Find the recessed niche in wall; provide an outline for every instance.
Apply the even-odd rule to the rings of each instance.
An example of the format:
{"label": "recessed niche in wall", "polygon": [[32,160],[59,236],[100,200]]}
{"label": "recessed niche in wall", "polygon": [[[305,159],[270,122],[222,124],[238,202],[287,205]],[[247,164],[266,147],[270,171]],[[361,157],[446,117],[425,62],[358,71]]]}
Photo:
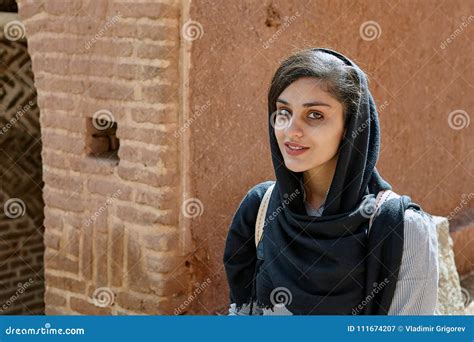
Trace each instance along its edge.
{"label": "recessed niche in wall", "polygon": [[86,146],[87,154],[93,157],[119,162],[118,152],[119,146],[120,145],[119,140],[116,135],[117,127],[117,123],[109,118],[105,118],[103,117],[97,117],[87,118],[87,137]]}

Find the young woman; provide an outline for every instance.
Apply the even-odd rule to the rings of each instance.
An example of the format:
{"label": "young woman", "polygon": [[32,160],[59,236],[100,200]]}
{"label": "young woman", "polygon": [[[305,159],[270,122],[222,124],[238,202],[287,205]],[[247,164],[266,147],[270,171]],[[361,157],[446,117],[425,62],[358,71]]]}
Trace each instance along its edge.
{"label": "young woman", "polygon": [[[375,167],[380,150],[380,131],[377,111],[363,72],[354,62],[336,51],[322,48],[300,51],[284,61],[274,75],[268,95],[268,108],[270,145],[276,181],[266,181],[255,186],[246,194],[233,218],[228,234],[224,254],[224,261],[230,292],[230,315],[260,314],[315,315],[353,314],[428,315],[435,313],[438,281],[437,236],[433,219],[408,197],[383,190],[392,190],[391,185],[382,178]],[[259,207],[268,189],[269,199],[263,236],[256,249],[255,242],[255,225]],[[383,203],[372,218],[370,213],[376,198]],[[388,193],[390,197],[382,202],[382,197]]]}

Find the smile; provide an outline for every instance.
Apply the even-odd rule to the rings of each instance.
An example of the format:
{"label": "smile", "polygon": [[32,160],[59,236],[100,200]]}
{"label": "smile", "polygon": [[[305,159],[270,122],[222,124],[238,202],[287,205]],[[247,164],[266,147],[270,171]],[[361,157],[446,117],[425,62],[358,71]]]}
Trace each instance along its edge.
{"label": "smile", "polygon": [[285,143],[285,150],[287,154],[294,156],[299,155],[303,153],[310,148],[297,144],[289,143]]}

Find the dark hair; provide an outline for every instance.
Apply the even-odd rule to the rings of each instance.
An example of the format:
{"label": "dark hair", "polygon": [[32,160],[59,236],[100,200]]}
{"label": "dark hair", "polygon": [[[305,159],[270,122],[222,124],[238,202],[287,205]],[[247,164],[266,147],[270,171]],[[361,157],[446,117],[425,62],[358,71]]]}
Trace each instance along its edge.
{"label": "dark hair", "polygon": [[349,118],[349,113],[357,113],[359,103],[361,96],[360,83],[357,72],[355,68],[344,63],[345,62],[333,55],[319,50],[311,49],[307,49],[292,55],[283,61],[273,76],[268,95],[268,107],[270,114],[276,112],[276,102],[280,94],[292,83],[298,79],[304,77],[313,77],[322,81],[320,85],[343,105],[344,119],[346,125]]}

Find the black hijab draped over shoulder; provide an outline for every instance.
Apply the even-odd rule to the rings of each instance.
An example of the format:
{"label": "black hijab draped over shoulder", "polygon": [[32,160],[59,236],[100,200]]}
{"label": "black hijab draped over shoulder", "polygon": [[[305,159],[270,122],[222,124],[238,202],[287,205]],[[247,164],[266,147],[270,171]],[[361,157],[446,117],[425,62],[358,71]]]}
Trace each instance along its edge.
{"label": "black hijab draped over shoulder", "polygon": [[[376,168],[380,147],[380,130],[377,110],[364,74],[356,64],[338,52],[329,49],[317,48],[312,50],[331,54],[356,70],[361,94],[356,113],[349,113],[346,122],[346,131],[340,145],[339,155],[334,176],[325,201],[322,217],[308,216],[304,204],[303,173],[293,172],[286,167],[274,133],[274,119],[275,103],[268,103],[268,124],[272,157],[276,181],[269,204],[263,241],[259,247],[263,249],[263,259],[255,259],[255,250],[249,249],[233,250],[232,244],[227,243],[225,254],[234,256],[245,262],[255,261],[254,273],[237,274],[238,268],[225,267],[229,281],[232,299],[238,307],[256,300],[259,306],[269,308],[281,303],[294,314],[306,315],[369,314],[387,314],[394,294],[403,252],[404,212],[408,207],[420,208],[407,196],[389,200],[383,205],[374,221],[369,235],[367,234],[369,218],[374,209],[375,197],[379,191],[393,188],[380,176]],[[277,96],[296,79],[288,79],[287,84],[283,84]]]}

